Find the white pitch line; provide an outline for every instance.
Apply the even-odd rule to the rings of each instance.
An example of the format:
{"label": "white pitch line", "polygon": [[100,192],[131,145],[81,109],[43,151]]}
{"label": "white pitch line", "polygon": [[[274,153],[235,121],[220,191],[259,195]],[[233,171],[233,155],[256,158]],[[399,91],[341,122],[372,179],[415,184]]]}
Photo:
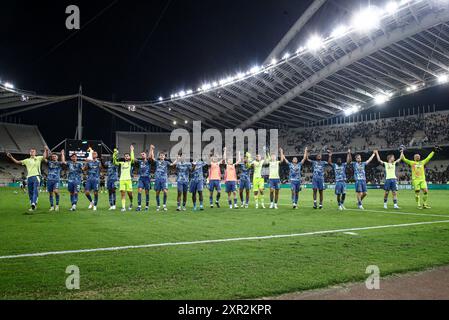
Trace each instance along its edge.
{"label": "white pitch line", "polygon": [[442,218],[440,217],[449,218],[449,215],[441,214],[435,214],[413,213],[397,211],[388,211],[370,210],[350,209],[346,209],[346,211],[356,211],[361,213],[365,212],[380,213],[386,214],[405,215],[419,216],[428,217],[437,217]]}
{"label": "white pitch line", "polygon": [[321,231],[302,233],[283,235],[277,235],[253,237],[233,238],[226,239],[208,240],[185,242],[166,243],[131,246],[114,247],[106,248],[86,249],[76,250],[60,251],[24,254],[4,256],[0,256],[0,260],[36,257],[41,257],[57,255],[62,255],[86,253],[99,252],[121,251],[126,250],[164,247],[193,245],[210,244],[245,241],[264,240],[299,237],[319,235],[350,232],[370,230],[394,228],[400,228],[417,226],[449,223],[449,220],[439,221],[421,222],[404,224],[390,225],[366,227],[342,229]]}

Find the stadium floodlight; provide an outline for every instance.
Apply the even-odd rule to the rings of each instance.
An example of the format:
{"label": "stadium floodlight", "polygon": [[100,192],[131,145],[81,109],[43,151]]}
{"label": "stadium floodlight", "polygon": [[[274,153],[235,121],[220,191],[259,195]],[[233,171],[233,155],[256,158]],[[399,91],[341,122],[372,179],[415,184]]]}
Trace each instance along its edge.
{"label": "stadium floodlight", "polygon": [[331,34],[331,37],[334,38],[338,38],[344,36],[349,30],[349,28],[348,27],[344,25],[341,25],[336,28],[335,28]]}
{"label": "stadium floodlight", "polygon": [[236,78],[240,80],[244,78],[245,76],[245,74],[241,72],[239,72],[236,77]]}
{"label": "stadium floodlight", "polygon": [[312,51],[316,51],[324,47],[324,42],[323,38],[317,35],[315,35],[311,37],[307,43],[307,48]]}
{"label": "stadium floodlight", "polygon": [[391,1],[386,5],[385,10],[388,14],[392,14],[396,13],[399,7],[399,3],[398,3],[395,1]]}
{"label": "stadium floodlight", "polygon": [[385,103],[389,101],[390,97],[387,95],[383,94],[379,94],[374,97],[374,100],[375,104],[380,105]]}
{"label": "stadium floodlight", "polygon": [[360,111],[361,107],[357,105],[355,105],[350,108],[345,110],[344,112],[345,116],[349,116],[356,113]]}
{"label": "stadium floodlight", "polygon": [[438,83],[443,84],[447,83],[449,80],[449,79],[448,75],[439,75],[437,81],[438,79]]}
{"label": "stadium floodlight", "polygon": [[176,126],[177,125],[177,121],[173,121],[173,125]]}
{"label": "stadium floodlight", "polygon": [[296,54],[299,54],[305,51],[305,47],[302,46],[300,47],[296,50]]}
{"label": "stadium floodlight", "polygon": [[278,59],[274,58],[271,60],[271,65],[276,65],[278,61],[276,60]]}
{"label": "stadium floodlight", "polygon": [[187,124],[188,124],[188,120],[185,120],[184,123]]}
{"label": "stadium floodlight", "polygon": [[162,101],[164,100],[163,97],[158,97],[160,98],[157,100]]}
{"label": "stadium floodlight", "polygon": [[208,83],[204,84],[203,83],[202,90],[206,91],[210,89],[212,86],[212,84]]}
{"label": "stadium floodlight", "polygon": [[380,10],[376,6],[371,6],[355,14],[352,20],[352,24],[354,28],[362,32],[366,32],[379,27],[381,18]]}
{"label": "stadium floodlight", "polygon": [[257,74],[259,71],[260,73],[261,67],[259,66],[255,66],[251,68],[250,71],[251,74]]}
{"label": "stadium floodlight", "polygon": [[168,111],[172,111],[172,108],[168,108]]}
{"label": "stadium floodlight", "polygon": [[289,54],[288,52],[284,54],[283,59],[285,60],[289,59],[291,55],[290,56],[290,52]]}
{"label": "stadium floodlight", "polygon": [[5,88],[10,89],[14,89],[15,88],[13,84],[8,82],[5,82],[4,85]]}
{"label": "stadium floodlight", "polygon": [[187,92],[187,95],[189,95],[193,94],[193,90],[189,90],[191,89],[187,90],[186,94]]}
{"label": "stadium floodlight", "polygon": [[186,92],[184,91],[180,91],[179,94],[180,97],[184,97],[186,94]]}

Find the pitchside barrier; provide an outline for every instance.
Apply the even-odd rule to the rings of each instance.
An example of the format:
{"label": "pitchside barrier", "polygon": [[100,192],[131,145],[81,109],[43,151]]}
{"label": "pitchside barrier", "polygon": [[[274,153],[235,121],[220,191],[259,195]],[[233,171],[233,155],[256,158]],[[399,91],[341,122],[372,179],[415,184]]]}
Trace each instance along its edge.
{"label": "pitchside barrier", "polygon": [[[433,184],[429,183],[428,186],[430,190],[449,190],[449,184]],[[367,187],[371,190],[383,190],[385,185],[381,184],[368,184]],[[4,187],[19,188],[21,184],[18,182],[14,183],[4,184],[0,183],[0,187]],[[399,190],[413,190],[412,185],[408,184],[399,184],[398,187]],[[313,189],[312,184],[303,184],[301,189]],[[325,185],[326,189],[334,190],[336,185],[332,184]],[[347,190],[355,190],[355,184],[347,184]],[[283,189],[290,189],[292,185],[288,184],[282,184],[281,187]],[[61,189],[67,188],[67,182],[63,181],[61,183]],[[138,181],[133,181],[133,187],[137,188]],[[173,188],[177,187],[176,183],[172,183],[168,185]],[[225,185],[223,184],[221,189],[225,190]],[[269,190],[269,185],[267,184],[264,186]]]}

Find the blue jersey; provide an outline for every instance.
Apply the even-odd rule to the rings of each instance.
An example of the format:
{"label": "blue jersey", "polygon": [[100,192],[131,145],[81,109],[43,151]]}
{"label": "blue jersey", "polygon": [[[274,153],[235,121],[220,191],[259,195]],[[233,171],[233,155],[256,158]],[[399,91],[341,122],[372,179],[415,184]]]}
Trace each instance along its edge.
{"label": "blue jersey", "polygon": [[176,167],[177,171],[177,182],[184,183],[189,182],[189,178],[191,169],[192,169],[192,165],[191,163],[183,162],[179,162],[181,163],[177,163]]}
{"label": "blue jersey", "polygon": [[86,162],[88,179],[92,179],[97,180],[100,178],[101,162],[99,160],[95,160],[95,161]]}
{"label": "blue jersey", "polygon": [[333,163],[333,167],[335,175],[335,181],[338,182],[346,182],[347,180],[346,172],[347,164],[345,163],[340,164],[342,165],[334,164]]}
{"label": "blue jersey", "polygon": [[161,179],[168,179],[168,167],[170,166],[170,162],[163,160],[157,160],[156,163],[156,167],[155,178],[156,180]]}
{"label": "blue jersey", "polygon": [[61,162],[55,161],[49,161],[48,164],[48,173],[47,180],[52,181],[60,181],[61,167]]}
{"label": "blue jersey", "polygon": [[199,162],[196,162],[194,170],[192,174],[192,180],[196,182],[199,182],[204,181],[204,173],[203,168],[208,165],[206,163],[202,161],[197,161]]}
{"label": "blue jersey", "polygon": [[324,161],[312,161],[313,174],[313,178],[316,179],[324,179],[324,170],[326,166],[328,163]]}
{"label": "blue jersey", "polygon": [[138,171],[139,177],[150,177],[151,167],[151,163],[148,161],[139,160],[137,163],[139,167],[139,169]]}
{"label": "blue jersey", "polygon": [[76,183],[80,184],[82,179],[83,171],[83,164],[80,162],[69,162],[67,165],[69,170],[68,177],[68,182],[71,183]]}
{"label": "blue jersey", "polygon": [[301,181],[301,175],[302,163],[295,164],[291,163],[289,163],[289,167],[290,171],[289,176],[290,181]]}
{"label": "blue jersey", "polygon": [[109,161],[105,163],[105,165],[107,168],[107,177],[108,181],[118,181],[118,167],[114,165],[112,161]]}
{"label": "blue jersey", "polygon": [[367,163],[365,162],[357,163],[356,161],[354,164],[353,162],[354,174],[354,179],[357,181],[366,181],[366,171],[365,171]]}
{"label": "blue jersey", "polygon": [[240,180],[248,181],[252,180],[250,178],[251,170],[251,166],[250,166],[246,163],[242,163],[239,165],[240,171]]}

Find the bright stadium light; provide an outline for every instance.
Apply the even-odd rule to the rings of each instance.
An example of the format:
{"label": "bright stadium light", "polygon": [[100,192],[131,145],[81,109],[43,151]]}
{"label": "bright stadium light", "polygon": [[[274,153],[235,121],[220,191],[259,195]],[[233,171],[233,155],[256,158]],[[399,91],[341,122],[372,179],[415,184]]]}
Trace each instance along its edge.
{"label": "bright stadium light", "polygon": [[355,105],[350,108],[345,110],[344,112],[345,116],[349,116],[356,113],[360,111],[361,107],[357,105]]}
{"label": "bright stadium light", "polygon": [[259,72],[261,69],[261,67],[259,66],[255,66],[251,68],[250,71],[251,74],[255,74]]}
{"label": "bright stadium light", "polygon": [[371,6],[355,14],[352,20],[352,24],[354,28],[360,31],[365,32],[375,29],[379,27],[381,18],[380,15],[380,11],[376,6]]}
{"label": "bright stadium light", "polygon": [[317,35],[313,35],[309,40],[307,44],[307,48],[312,51],[316,51],[324,47],[324,42],[323,38]]}
{"label": "bright stadium light", "polygon": [[389,101],[390,97],[387,95],[383,94],[379,94],[374,97],[374,100],[375,104],[380,105],[381,105]]}
{"label": "bright stadium light", "polygon": [[193,90],[187,90],[186,94],[187,93],[189,95],[193,94]]}
{"label": "bright stadium light", "polygon": [[176,126],[177,125],[177,121],[173,121],[173,125]]}
{"label": "bright stadium light", "polygon": [[388,14],[392,14],[396,13],[399,7],[399,4],[395,1],[391,1],[386,5],[385,9]]}
{"label": "bright stadium light", "polygon": [[8,82],[5,82],[4,85],[5,88],[10,89],[14,89],[14,85]]}
{"label": "bright stadium light", "polygon": [[449,79],[448,75],[439,75],[437,81],[438,79],[438,83],[443,84],[447,83],[449,80]]}
{"label": "bright stadium light", "polygon": [[245,74],[241,72],[239,72],[236,77],[238,77],[236,78],[240,80],[243,79],[245,76]]}
{"label": "bright stadium light", "polygon": [[157,100],[162,101],[164,100],[163,97],[158,97],[160,98]]}
{"label": "bright stadium light", "polygon": [[334,29],[334,30],[331,35],[332,38],[338,38],[343,36],[347,33],[349,29],[348,27],[344,25],[341,25]]}
{"label": "bright stadium light", "polygon": [[188,124],[188,120],[185,120],[184,123],[187,124]]}
{"label": "bright stadium light", "polygon": [[271,65],[276,65],[278,61],[276,60],[278,59],[274,58],[271,60]]}
{"label": "bright stadium light", "polygon": [[288,52],[284,54],[283,59],[286,60],[289,58],[290,58],[290,52],[289,54]]}

